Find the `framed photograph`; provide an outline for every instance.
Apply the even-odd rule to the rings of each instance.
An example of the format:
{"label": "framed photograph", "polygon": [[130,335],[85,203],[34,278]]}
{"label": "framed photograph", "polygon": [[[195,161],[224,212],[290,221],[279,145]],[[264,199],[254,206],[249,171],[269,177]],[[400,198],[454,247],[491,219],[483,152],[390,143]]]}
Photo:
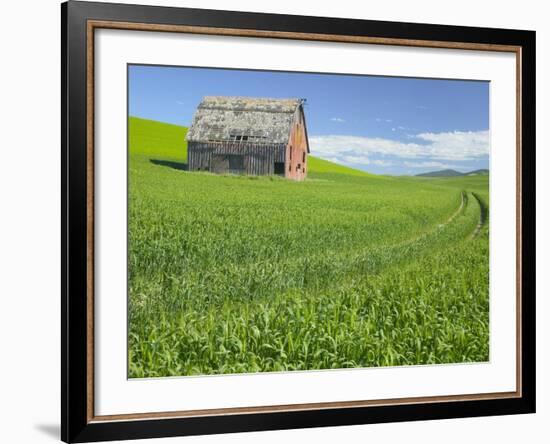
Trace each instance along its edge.
{"label": "framed photograph", "polygon": [[527,31],[68,1],[62,5],[62,440],[80,442],[526,413],[535,412],[535,32]]}

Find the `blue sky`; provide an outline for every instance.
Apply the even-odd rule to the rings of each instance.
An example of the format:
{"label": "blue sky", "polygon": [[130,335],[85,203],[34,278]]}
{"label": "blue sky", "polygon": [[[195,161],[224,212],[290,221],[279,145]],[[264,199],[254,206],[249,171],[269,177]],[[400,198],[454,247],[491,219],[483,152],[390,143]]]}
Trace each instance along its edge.
{"label": "blue sky", "polygon": [[305,111],[312,154],[332,161],[379,174],[414,174],[446,168],[468,171],[489,166],[489,82],[346,75],[278,72],[132,65],[129,69],[129,115],[186,126],[190,125],[196,108],[204,95],[249,96],[283,98],[294,97],[307,99]]}

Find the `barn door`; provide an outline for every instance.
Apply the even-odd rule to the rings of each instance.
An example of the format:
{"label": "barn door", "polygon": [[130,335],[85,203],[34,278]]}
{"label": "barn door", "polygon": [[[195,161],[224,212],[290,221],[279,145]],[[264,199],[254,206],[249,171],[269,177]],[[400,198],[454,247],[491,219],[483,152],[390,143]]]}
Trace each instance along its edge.
{"label": "barn door", "polygon": [[229,172],[232,174],[244,174],[245,170],[244,159],[244,155],[240,155],[230,154],[232,155],[227,155],[228,159],[229,167]]}

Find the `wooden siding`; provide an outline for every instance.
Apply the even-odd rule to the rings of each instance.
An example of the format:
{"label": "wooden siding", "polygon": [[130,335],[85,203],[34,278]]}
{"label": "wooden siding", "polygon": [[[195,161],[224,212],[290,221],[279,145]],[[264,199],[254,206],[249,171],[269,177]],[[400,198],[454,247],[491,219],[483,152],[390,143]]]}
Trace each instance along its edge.
{"label": "wooden siding", "polygon": [[250,143],[246,142],[238,143],[226,142],[188,142],[188,165],[190,171],[212,171],[218,173],[237,173],[237,171],[231,171],[229,167],[229,156],[234,155],[240,155],[244,156],[244,167],[243,174],[256,175],[269,175],[274,174],[274,166],[275,162],[285,162],[285,144],[279,144]]}

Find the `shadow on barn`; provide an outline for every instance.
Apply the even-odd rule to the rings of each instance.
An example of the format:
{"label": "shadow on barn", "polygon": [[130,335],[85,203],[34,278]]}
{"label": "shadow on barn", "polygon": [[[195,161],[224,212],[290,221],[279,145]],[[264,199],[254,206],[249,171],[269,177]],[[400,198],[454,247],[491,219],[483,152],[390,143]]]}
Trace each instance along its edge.
{"label": "shadow on barn", "polygon": [[155,159],[150,159],[150,162],[156,165],[168,167],[178,170],[183,171],[188,171],[188,164],[186,163],[182,163],[178,162],[170,161]]}

